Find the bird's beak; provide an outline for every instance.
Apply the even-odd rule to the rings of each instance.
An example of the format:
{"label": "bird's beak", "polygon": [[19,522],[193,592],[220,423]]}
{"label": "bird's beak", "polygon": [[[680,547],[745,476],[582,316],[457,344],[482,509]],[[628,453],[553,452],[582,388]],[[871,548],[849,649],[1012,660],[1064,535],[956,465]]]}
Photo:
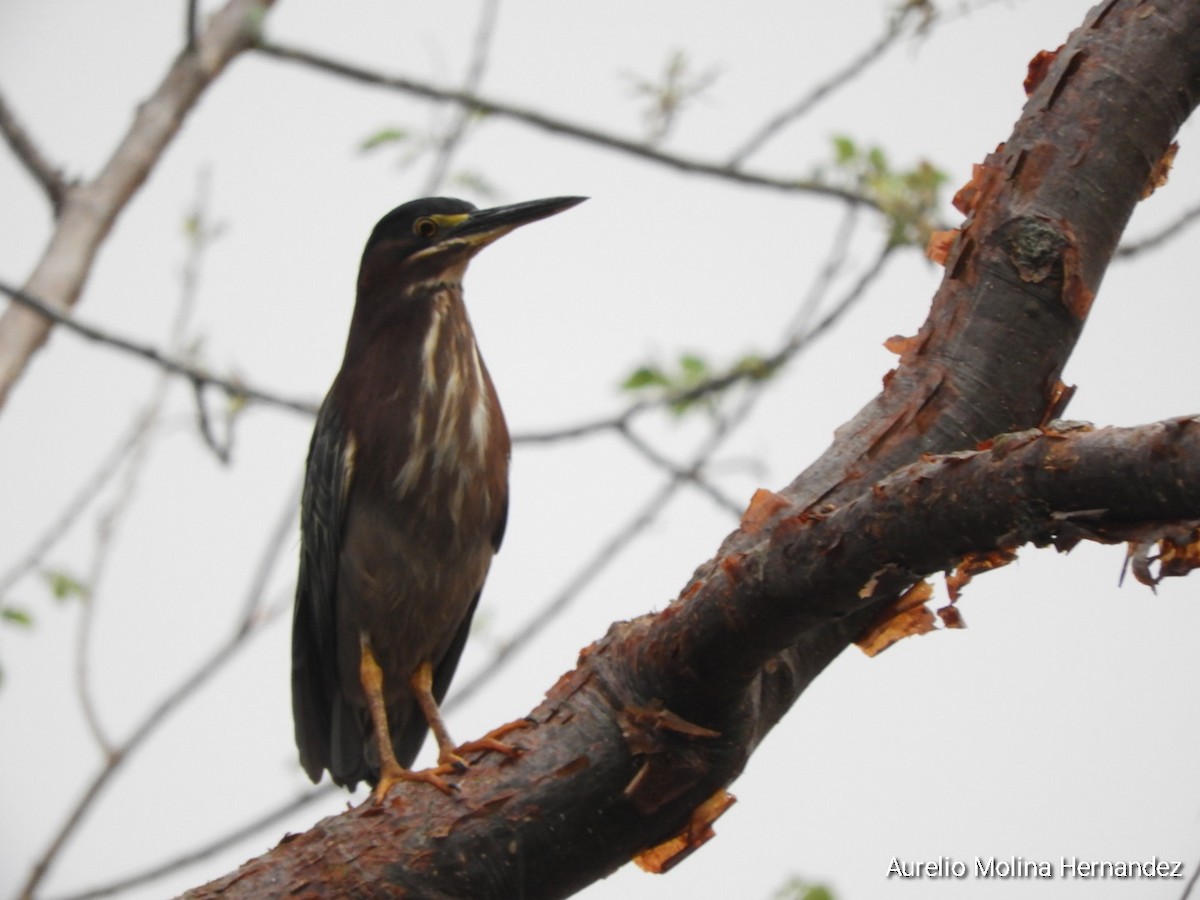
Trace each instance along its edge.
{"label": "bird's beak", "polygon": [[460,242],[480,249],[520,226],[552,216],[585,201],[586,197],[569,196],[544,199],[473,211],[462,216],[460,221],[454,223],[446,236],[446,242]]}

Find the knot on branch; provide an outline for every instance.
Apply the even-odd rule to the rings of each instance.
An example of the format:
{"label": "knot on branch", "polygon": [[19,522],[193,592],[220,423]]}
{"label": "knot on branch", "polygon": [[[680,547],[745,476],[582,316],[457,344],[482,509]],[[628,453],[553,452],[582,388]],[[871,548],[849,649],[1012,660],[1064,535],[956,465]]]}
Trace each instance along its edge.
{"label": "knot on branch", "polygon": [[1009,259],[1023,282],[1039,284],[1052,275],[1062,276],[1064,253],[1069,241],[1060,228],[1046,219],[1032,216],[1017,218],[1004,227],[1004,244]]}

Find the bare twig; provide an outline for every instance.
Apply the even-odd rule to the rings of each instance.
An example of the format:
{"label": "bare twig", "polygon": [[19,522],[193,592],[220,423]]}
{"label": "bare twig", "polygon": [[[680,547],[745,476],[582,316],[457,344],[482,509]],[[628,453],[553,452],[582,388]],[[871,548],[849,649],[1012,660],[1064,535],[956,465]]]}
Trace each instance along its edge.
{"label": "bare twig", "polygon": [[[232,459],[232,450],[234,435],[231,415],[226,417],[226,426],[223,438],[218,439],[213,427],[202,385],[198,382],[192,380],[192,385],[196,411],[197,428],[205,444],[223,465],[229,465]],[[232,403],[238,403],[237,398],[230,398]]]}
{"label": "bare twig", "polygon": [[701,471],[694,464],[690,469],[678,465],[661,454],[651,445],[634,432],[629,426],[617,428],[618,433],[639,453],[654,465],[662,469],[675,477],[691,482],[696,489],[710,498],[720,509],[739,518],[745,506],[730,498],[704,477]]}
{"label": "bare twig", "polygon": [[[179,686],[174,694],[152,712],[130,739],[110,756],[110,764],[114,767],[123,761],[151,731],[165,720],[167,712],[180,705],[224,664],[232,659],[238,646],[262,628],[274,621],[290,608],[291,590],[280,602],[267,606],[264,601],[268,581],[293,531],[302,481],[298,480],[280,508],[280,514],[267,539],[249,583],[242,609],[229,643],[221,648],[188,679]],[[246,837],[271,825],[292,812],[336,790],[331,782],[310,790],[207,844],[192,850],[176,858],[75,896],[74,900],[107,895],[161,878],[185,866],[210,856]],[[70,833],[66,832],[43,858],[41,865],[48,867]],[[99,794],[99,787],[94,783],[81,801],[92,802]],[[73,818],[79,819],[86,810],[77,807]],[[105,768],[96,779],[110,777]]]}
{"label": "bare twig", "polygon": [[81,893],[64,896],[58,900],[91,900],[119,893],[150,883],[167,876],[185,867],[204,860],[272,826],[308,805],[339,790],[331,781],[307,790],[295,797],[211,842],[141,871],[104,885],[98,886]]}
{"label": "bare twig", "polygon": [[[168,395],[171,379],[169,373],[161,371],[148,400],[136,418],[142,426],[130,444],[128,457],[121,461],[122,474],[116,494],[106,509],[98,516],[91,564],[84,583],[87,587],[77,635],[75,667],[77,692],[87,726],[106,757],[112,756],[114,748],[101,723],[92,692],[93,681],[89,675],[92,627],[104,577],[120,526],[134,499]],[[198,300],[199,280],[204,255],[219,229],[208,224],[209,175],[202,170],[198,178],[196,198],[185,229],[188,250],[181,274],[181,288],[167,336],[167,346],[172,355],[177,354],[186,342],[187,327]]]}
{"label": "bare twig", "polygon": [[726,165],[663,152],[645,144],[510,104],[400,76],[390,76],[307,51],[263,40],[258,46],[259,51],[275,58],[300,64],[363,83],[389,88],[433,101],[457,103],[472,110],[511,119],[551,133],[567,136],[681,171],[710,176],[737,183],[788,192],[815,194],[877,209],[877,201],[856,192],[811,179],[777,177],[730,167]]}
{"label": "bare twig", "polygon": [[1159,230],[1146,237],[1136,241],[1123,243],[1115,252],[1115,257],[1119,259],[1129,259],[1145,251],[1156,249],[1167,242],[1180,236],[1185,232],[1186,228],[1200,217],[1200,204],[1196,204],[1186,210],[1175,219]]}
{"label": "bare twig", "polygon": [[732,168],[737,168],[786,126],[807,114],[820,102],[864,73],[890,49],[903,35],[905,21],[914,8],[905,6],[893,15],[882,33],[869,47],[849,61],[846,65],[815,86],[810,91],[767,121],[730,156],[727,165]]}
{"label": "bare twig", "polygon": [[17,119],[15,114],[7,102],[2,92],[0,92],[0,132],[14,154],[45,193],[56,215],[60,211],[67,186],[61,170],[52,166],[25,129]]}
{"label": "bare twig", "polygon": [[86,590],[82,599],[80,618],[76,635],[74,667],[76,692],[87,728],[107,760],[115,753],[114,743],[102,725],[92,691],[93,682],[90,676],[90,653],[96,607],[107,566],[110,559],[120,521],[132,499],[150,440],[161,409],[161,400],[151,402],[137,418],[143,426],[130,446],[130,453],[122,463],[122,476],[116,497],[97,519],[91,560],[84,582]]}
{"label": "bare twig", "polygon": [[1181,900],[1186,900],[1190,897],[1200,875],[1200,863],[1193,864],[1193,873],[1188,880],[1180,899]]}
{"label": "bare twig", "polygon": [[123,351],[152,363],[172,374],[180,376],[200,386],[210,386],[221,390],[232,400],[243,400],[281,408],[315,417],[317,406],[314,402],[286,397],[250,386],[237,379],[215,376],[194,365],[163,353],[151,345],[143,344],[84,323],[52,306],[48,301],[0,281],[0,292],[7,295],[17,302],[82,337]]}
{"label": "bare twig", "polygon": [[720,68],[711,67],[696,75],[691,74],[688,56],[683,50],[678,49],[671,53],[661,76],[654,79],[642,77],[634,73],[626,73],[634,96],[648,101],[642,117],[647,126],[646,142],[651,145],[658,145],[668,136],[678,122],[684,110],[703,94],[720,76]]}
{"label": "bare twig", "polygon": [[133,445],[147,426],[147,421],[144,413],[134,419],[130,427],[114,444],[112,448],[84,481],[56,518],[32,544],[19,560],[0,576],[0,596],[4,595],[25,575],[44,561],[46,555],[74,524],[83,512],[120,469],[120,463],[129,453]]}
{"label": "bare twig", "polygon": [[[424,195],[436,194],[445,180],[453,156],[465,136],[469,124],[473,116],[473,111],[465,107],[459,107],[447,132],[436,140],[438,150],[423,190]],[[499,8],[499,0],[484,0],[480,13],[480,20],[477,26],[471,60],[462,90],[469,95],[477,93],[485,72]]]}
{"label": "bare twig", "polygon": [[185,47],[188,52],[192,51],[196,46],[198,26],[198,0],[187,0],[186,6],[185,29]]}
{"label": "bare twig", "polygon": [[[290,601],[277,610],[263,606],[269,579],[289,541],[297,523],[303,480],[302,474],[296,481],[281,507],[275,524],[268,536],[246,593],[241,615],[237,627],[239,633],[249,632],[261,621],[272,619],[286,610],[290,610]],[[288,590],[289,600],[294,591]]]}
{"label": "bare twig", "polygon": [[[251,637],[259,633],[290,604],[277,604],[265,611],[259,599],[248,596],[243,619],[239,621],[227,640],[222,643],[154,707],[147,714],[124,742],[114,748],[79,798],[47,848],[36,862],[20,892],[21,897],[31,897],[93,804],[123,765],[157,728],[192,695],[207,683],[229,662],[233,659]],[[275,559],[286,541],[279,538],[279,529],[272,529],[260,564],[251,583],[251,591],[259,589],[264,581],[260,574],[268,559]],[[294,515],[294,491],[288,495],[288,515]]]}

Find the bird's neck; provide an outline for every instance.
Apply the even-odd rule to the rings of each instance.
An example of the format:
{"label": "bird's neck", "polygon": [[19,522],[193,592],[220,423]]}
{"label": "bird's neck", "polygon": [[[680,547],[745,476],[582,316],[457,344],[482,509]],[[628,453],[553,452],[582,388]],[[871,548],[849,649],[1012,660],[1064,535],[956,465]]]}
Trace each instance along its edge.
{"label": "bird's neck", "polygon": [[355,420],[345,423],[357,442],[359,454],[388,454],[370,469],[383,473],[390,483],[377,486],[398,498],[425,495],[431,484],[448,478],[455,487],[448,493],[461,504],[462,486],[483,478],[489,458],[504,460],[498,481],[485,492],[500,498],[506,473],[509,438],[492,383],[477,348],[459,283],[441,281],[422,285],[419,291],[397,303],[392,315],[355,316],[345,360],[334,389],[343,395],[342,409],[354,409]]}

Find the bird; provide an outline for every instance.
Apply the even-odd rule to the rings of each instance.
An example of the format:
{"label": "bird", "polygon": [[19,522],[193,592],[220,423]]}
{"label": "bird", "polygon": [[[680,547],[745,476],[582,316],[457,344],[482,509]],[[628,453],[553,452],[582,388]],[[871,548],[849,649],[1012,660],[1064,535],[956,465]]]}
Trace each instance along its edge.
{"label": "bird", "polygon": [[[327,770],[334,783],[352,790],[367,781],[377,802],[399,781],[423,781],[450,792],[442,776],[466,766],[460,751],[451,741],[439,710],[459,660],[492,558],[501,545],[507,520],[510,437],[493,382],[481,357],[464,303],[462,281],[468,263],[484,247],[518,227],[555,215],[587,198],[564,196],[483,209],[463,200],[439,197],[410,201],[388,212],[373,228],[361,257],[355,302],[342,364],[319,410],[309,448],[301,505],[300,563],[293,618],[291,679],[295,738],[302,767],[315,784]],[[431,729],[439,746],[438,765],[416,773],[409,768]],[[488,737],[478,747],[512,751],[503,742]]]}

